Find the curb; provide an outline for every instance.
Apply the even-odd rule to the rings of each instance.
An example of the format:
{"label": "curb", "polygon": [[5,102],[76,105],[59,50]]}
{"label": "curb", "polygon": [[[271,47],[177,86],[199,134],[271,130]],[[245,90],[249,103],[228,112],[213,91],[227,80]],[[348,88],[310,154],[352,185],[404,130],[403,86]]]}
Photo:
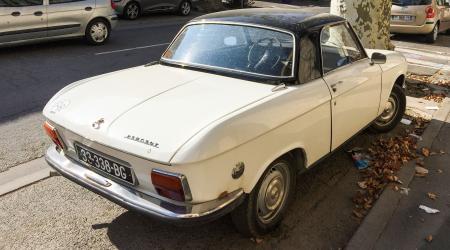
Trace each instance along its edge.
{"label": "curb", "polygon": [[[382,193],[372,209],[364,219],[359,227],[348,243],[346,247],[347,250],[360,249],[373,249],[379,237],[388,223],[399,203],[403,195],[396,191],[388,187]],[[434,114],[433,118],[424,132],[422,136],[423,140],[418,143],[417,148],[427,147],[430,148],[432,143],[437,136],[445,120],[450,112],[450,99],[446,98],[441,108]],[[410,161],[400,169],[398,176],[403,183],[403,187],[408,187],[414,176],[415,172],[415,161]]]}
{"label": "curb", "polygon": [[54,172],[48,165],[43,157],[37,159],[15,166],[4,172],[0,173],[0,197],[11,192],[34,183],[52,176],[54,176]]}

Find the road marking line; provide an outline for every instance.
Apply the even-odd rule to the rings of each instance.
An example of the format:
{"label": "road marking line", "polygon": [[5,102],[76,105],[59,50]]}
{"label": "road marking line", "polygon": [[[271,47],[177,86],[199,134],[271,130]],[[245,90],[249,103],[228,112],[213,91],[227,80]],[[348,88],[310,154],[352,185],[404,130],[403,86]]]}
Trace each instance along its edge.
{"label": "road marking line", "polygon": [[161,44],[156,44],[152,45],[144,46],[137,47],[124,49],[118,50],[109,51],[103,52],[95,53],[95,55],[101,55],[115,53],[127,51],[142,49],[154,47],[162,46],[170,44],[171,43],[163,43]]}

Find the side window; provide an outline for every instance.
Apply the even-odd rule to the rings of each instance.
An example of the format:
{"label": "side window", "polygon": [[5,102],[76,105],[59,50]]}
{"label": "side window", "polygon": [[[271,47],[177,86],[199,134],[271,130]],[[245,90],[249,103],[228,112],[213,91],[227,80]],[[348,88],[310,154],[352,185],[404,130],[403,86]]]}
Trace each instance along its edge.
{"label": "side window", "polygon": [[318,48],[318,44],[319,32],[309,33],[302,36],[300,40],[300,47],[299,70],[299,83],[306,83],[310,81],[321,77],[320,62],[320,51]]}
{"label": "side window", "polygon": [[49,4],[60,4],[65,3],[76,2],[85,1],[83,0],[49,0]]}
{"label": "side window", "polygon": [[353,62],[357,61],[366,57],[365,54],[360,47],[355,39],[350,32],[349,28],[344,24],[339,24],[339,25],[324,27],[321,33],[321,45],[322,51],[323,69],[324,73],[326,73],[340,67]]}
{"label": "side window", "polygon": [[0,7],[19,7],[32,6],[43,5],[43,0],[0,0]]}

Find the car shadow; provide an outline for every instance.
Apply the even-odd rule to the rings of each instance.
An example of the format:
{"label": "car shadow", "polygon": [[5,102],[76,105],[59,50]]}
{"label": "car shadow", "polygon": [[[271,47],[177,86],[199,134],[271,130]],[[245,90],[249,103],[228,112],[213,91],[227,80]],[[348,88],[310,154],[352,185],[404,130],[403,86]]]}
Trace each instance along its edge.
{"label": "car shadow", "polygon": [[450,35],[444,33],[440,33],[435,43],[431,43],[427,41],[425,35],[403,34],[393,34],[391,37],[392,40],[402,42],[417,43],[427,45],[432,45],[437,46],[446,47],[450,48]]}
{"label": "car shadow", "polygon": [[[355,184],[359,178],[359,172],[355,167],[347,151],[355,147],[368,148],[375,139],[389,134],[380,135],[364,132],[351,140],[341,148],[311,169],[297,178],[296,196],[289,208],[284,220],[276,230],[265,237],[257,244],[252,240],[239,234],[234,227],[229,214],[215,221],[194,226],[179,226],[156,220],[131,211],[125,212],[108,224],[92,225],[93,229],[100,228],[106,228],[108,237],[113,245],[119,249],[154,248],[168,249],[181,248],[208,249],[212,248],[219,249],[284,248],[317,249],[343,247],[358,227],[360,222],[352,216],[353,204],[351,200],[357,189]],[[401,124],[392,134],[398,133],[402,128]]]}

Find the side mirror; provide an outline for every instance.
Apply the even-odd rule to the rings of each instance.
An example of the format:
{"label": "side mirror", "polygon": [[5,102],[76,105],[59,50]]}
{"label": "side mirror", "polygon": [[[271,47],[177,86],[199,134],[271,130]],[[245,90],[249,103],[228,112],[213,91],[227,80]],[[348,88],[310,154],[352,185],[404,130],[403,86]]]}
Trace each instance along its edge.
{"label": "side mirror", "polygon": [[382,64],[386,63],[387,58],[385,57],[387,56],[381,53],[375,52],[372,55],[371,60],[372,64]]}

